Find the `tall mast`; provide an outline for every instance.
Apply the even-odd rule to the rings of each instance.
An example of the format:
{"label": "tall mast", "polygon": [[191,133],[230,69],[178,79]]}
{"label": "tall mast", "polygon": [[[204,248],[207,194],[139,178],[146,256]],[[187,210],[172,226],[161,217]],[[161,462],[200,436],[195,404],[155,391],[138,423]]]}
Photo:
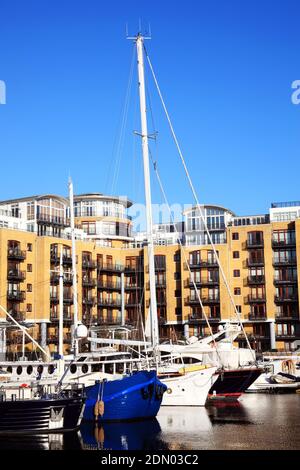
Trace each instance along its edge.
{"label": "tall mast", "polygon": [[153,237],[153,227],[152,214],[151,193],[150,182],[149,159],[148,136],[147,124],[146,105],[145,88],[144,67],[143,46],[144,37],[139,33],[136,38],[137,59],[138,69],[139,92],[140,104],[141,126],[142,148],[144,172],[145,199],[146,205],[146,221],[147,241],[149,272],[150,294],[150,313],[151,323],[152,343],[154,351],[156,350],[159,343],[157,309],[156,289],[155,280],[154,252]]}
{"label": "tall mast", "polygon": [[74,356],[76,357],[78,354],[78,341],[76,336],[78,324],[78,312],[77,289],[77,282],[76,259],[76,246],[75,235],[74,212],[74,204],[73,185],[72,180],[73,179],[69,178],[69,189],[70,211],[70,225],[71,229],[72,251],[72,271],[73,293],[74,316],[73,321],[73,336],[72,341],[74,349]]}

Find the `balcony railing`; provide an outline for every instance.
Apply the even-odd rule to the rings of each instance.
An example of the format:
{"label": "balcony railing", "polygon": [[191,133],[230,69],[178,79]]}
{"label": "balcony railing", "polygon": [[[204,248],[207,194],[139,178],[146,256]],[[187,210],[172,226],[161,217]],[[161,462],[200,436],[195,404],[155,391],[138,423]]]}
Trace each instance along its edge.
{"label": "balcony railing", "polygon": [[22,261],[26,259],[26,251],[23,251],[18,248],[8,248],[7,257],[9,259],[13,260],[17,260]]}
{"label": "balcony railing", "polygon": [[97,301],[97,305],[101,307],[107,307],[120,308],[121,306],[121,300],[115,299],[99,299],[98,297]]}
{"label": "balcony railing", "polygon": [[[190,314],[188,317],[188,322],[192,324],[194,324],[200,322],[206,321],[205,316],[200,314],[195,314],[197,315]],[[207,318],[209,322],[219,322],[221,319],[220,315],[217,315],[213,316],[207,315]]]}
{"label": "balcony railing", "polygon": [[264,264],[264,258],[259,257],[257,258],[248,258],[246,261],[246,267],[252,267],[263,266]]}
{"label": "balcony railing", "polygon": [[[97,319],[97,323],[100,325],[120,325],[122,320],[121,319],[120,317],[106,317],[98,316]],[[126,319],[125,321],[125,325],[127,323]]]}
{"label": "balcony railing", "polygon": [[249,295],[245,297],[245,303],[261,303],[266,302],[266,298],[265,294],[249,294]]}
{"label": "balcony railing", "polygon": [[[55,264],[59,264],[60,262],[60,254],[57,252],[55,251],[50,253],[50,262]],[[63,255],[63,260],[62,258],[63,264],[64,265],[68,265],[68,266],[72,265],[72,256],[68,255]]]}
{"label": "balcony railing", "polygon": [[[189,259],[188,264],[190,268],[191,269],[217,267],[218,267],[218,263],[217,260],[211,259],[207,259],[209,260],[190,260]],[[186,265],[185,267],[186,271],[188,268]]]}
{"label": "balcony railing", "polygon": [[17,290],[13,290],[15,291],[7,291],[7,300],[13,301],[24,302],[25,298],[25,292],[23,291]]}
{"label": "balcony railing", "polygon": [[87,278],[83,278],[82,281],[82,286],[84,287],[88,287],[92,288],[96,287],[97,283],[98,282],[94,279]]}
{"label": "balcony railing", "polygon": [[[50,277],[50,283],[55,285],[59,284],[60,275],[57,273],[52,273]],[[63,284],[68,285],[72,284],[73,280],[71,275],[68,275],[64,274],[63,277]]]}
{"label": "balcony railing", "polygon": [[100,273],[100,271],[113,272],[123,272],[124,270],[124,266],[120,264],[116,263],[110,263],[106,264],[99,264],[97,265],[97,269]]}
{"label": "balcony railing", "polygon": [[[73,320],[73,318],[71,314],[69,313],[64,313],[63,316],[63,322],[66,323],[71,323]],[[59,314],[57,313],[50,313],[50,321],[54,323],[60,322],[59,321]]]}
{"label": "balcony railing", "polygon": [[132,284],[125,284],[125,290],[134,290],[132,291],[139,289],[143,289],[143,286],[142,285],[134,284],[136,285]]}
{"label": "balcony railing", "polygon": [[247,240],[246,243],[246,248],[248,249],[263,248],[264,246],[264,240],[262,239],[255,239],[253,240]]}
{"label": "balcony railing", "polygon": [[246,280],[246,284],[249,285],[257,285],[264,284],[265,282],[265,276],[263,275],[259,275],[255,276],[248,276]]}
{"label": "balcony railing", "polygon": [[[23,311],[14,310],[10,310],[8,313],[17,321],[24,321],[26,316],[26,313]],[[7,321],[12,321],[9,316],[6,316]]]}
{"label": "balcony railing", "polygon": [[88,258],[83,258],[82,261],[82,268],[91,269],[95,269],[97,267],[97,263],[94,261]]}
{"label": "balcony railing", "polygon": [[286,321],[291,320],[299,320],[299,312],[289,312],[291,313],[280,312],[275,314],[275,318],[278,320],[282,320]]}
{"label": "balcony railing", "polygon": [[25,271],[21,271],[14,269],[12,270],[8,270],[7,277],[8,280],[11,281],[24,281],[26,278],[26,273]]}
{"label": "balcony railing", "polygon": [[[208,296],[204,297],[200,296],[203,305],[208,304],[216,304],[220,303],[220,297],[216,295],[217,296]],[[199,300],[197,296],[188,296],[185,300],[185,304],[188,305],[195,304],[200,305]]]}
{"label": "balcony railing", "polygon": [[275,303],[288,302],[298,302],[298,295],[296,294],[282,294],[278,295],[275,295],[274,300]]}
{"label": "balcony railing", "polygon": [[38,214],[37,217],[37,221],[38,223],[47,224],[63,226],[68,226],[70,225],[70,221],[68,218],[56,216],[45,214]]}
{"label": "balcony railing", "polygon": [[295,277],[288,277],[284,279],[276,278],[274,278],[274,285],[294,284],[297,284],[297,278]]}
{"label": "balcony railing", "polygon": [[248,320],[251,321],[261,321],[266,320],[267,316],[266,313],[249,313],[248,316]]}
{"label": "balcony railing", "polygon": [[194,284],[198,287],[202,286],[219,285],[219,281],[220,282],[218,278],[214,279],[206,278],[202,278],[192,281],[191,279],[187,279],[184,284],[185,287],[190,287],[190,288],[194,286]]}
{"label": "balcony railing", "polygon": [[[155,286],[156,284],[156,288],[166,288],[166,280],[162,280],[164,281],[161,281],[157,282],[156,280]],[[150,288],[150,283],[148,280],[147,285],[147,290],[151,289]]]}
{"label": "balcony railing", "polygon": [[296,258],[289,258],[285,259],[273,258],[273,266],[283,266],[296,265],[297,263],[297,262]]}
{"label": "balcony railing", "polygon": [[272,247],[276,249],[277,248],[282,248],[282,247],[286,248],[291,247],[295,247],[296,243],[295,239],[285,240],[276,240],[272,239]]}
{"label": "balcony railing", "polygon": [[82,299],[82,303],[85,305],[92,306],[96,305],[96,297],[83,297]]}
{"label": "balcony railing", "polygon": [[98,279],[97,285],[98,289],[107,290],[111,290],[120,291],[121,289],[121,283],[115,282],[103,281],[99,281]]}
{"label": "balcony railing", "polygon": [[124,271],[125,273],[129,273],[144,272],[144,266],[141,264],[139,264],[135,266],[128,266],[130,265],[125,266]]}

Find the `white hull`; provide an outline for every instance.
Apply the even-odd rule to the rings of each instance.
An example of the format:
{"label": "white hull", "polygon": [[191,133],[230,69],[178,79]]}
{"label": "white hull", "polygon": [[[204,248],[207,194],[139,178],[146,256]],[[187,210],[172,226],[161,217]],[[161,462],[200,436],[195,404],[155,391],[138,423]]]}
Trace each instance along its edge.
{"label": "white hull", "polygon": [[216,368],[212,367],[204,370],[193,372],[189,372],[184,375],[178,377],[160,378],[161,381],[168,387],[167,391],[163,394],[162,406],[204,406],[206,402],[208,394],[212,384],[212,377],[216,370]]}

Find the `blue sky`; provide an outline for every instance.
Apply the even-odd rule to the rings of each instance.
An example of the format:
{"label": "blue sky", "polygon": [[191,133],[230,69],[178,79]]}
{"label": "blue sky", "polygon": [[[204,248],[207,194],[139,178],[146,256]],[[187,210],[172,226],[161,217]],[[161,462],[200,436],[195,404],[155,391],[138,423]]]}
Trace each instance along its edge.
{"label": "blue sky", "polygon": [[[1,199],[44,193],[66,194],[68,174],[72,175],[76,193],[97,191],[125,195],[137,202],[144,201],[140,141],[132,132],[140,129],[136,75],[135,67],[128,97],[128,110],[122,131],[121,125],[134,45],[124,37],[126,22],[131,34],[137,33],[139,17],[145,26],[151,23],[152,39],[146,44],[176,131],[201,202],[218,204],[228,207],[238,214],[267,213],[270,201],[299,200],[300,107],[291,103],[292,82],[300,78],[300,4],[298,0],[183,0],[120,1],[80,0],[1,0],[0,23],[0,80],[5,80],[7,91],[7,104],[0,105]],[[152,145],[170,203],[188,204],[193,201],[148,70],[147,82],[155,128],[150,124],[150,131],[158,131],[157,145]],[[153,201],[159,204],[162,200],[153,175]]]}

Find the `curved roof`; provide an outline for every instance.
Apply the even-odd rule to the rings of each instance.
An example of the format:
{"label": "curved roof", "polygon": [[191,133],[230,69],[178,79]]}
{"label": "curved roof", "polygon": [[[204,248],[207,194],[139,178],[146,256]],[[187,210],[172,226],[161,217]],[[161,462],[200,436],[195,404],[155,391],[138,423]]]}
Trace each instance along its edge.
{"label": "curved roof", "polygon": [[74,195],[74,201],[87,200],[85,199],[92,200],[106,200],[110,201],[117,202],[124,205],[127,208],[131,207],[133,203],[131,200],[130,200],[125,196],[113,196],[105,195],[102,193],[94,192],[96,193],[86,193],[82,194]]}
{"label": "curved roof", "polygon": [[[212,204],[200,204],[200,207],[205,209],[210,208],[222,210],[229,213],[233,216],[236,216],[236,214],[232,211],[230,209],[226,208],[223,206]],[[183,211],[183,214],[185,214],[195,210],[199,210],[197,206],[193,206]]]}

